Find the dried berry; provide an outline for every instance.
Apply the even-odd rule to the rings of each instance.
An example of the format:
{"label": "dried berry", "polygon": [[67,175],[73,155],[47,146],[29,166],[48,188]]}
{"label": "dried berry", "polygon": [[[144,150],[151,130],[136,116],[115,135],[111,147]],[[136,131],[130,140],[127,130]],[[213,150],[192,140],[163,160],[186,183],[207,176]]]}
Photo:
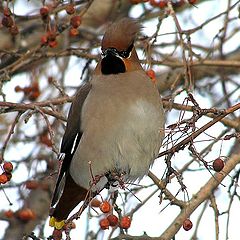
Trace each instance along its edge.
{"label": "dried berry", "polygon": [[14,90],[16,91],[14,92],[19,92],[23,90],[19,85],[17,85]]}
{"label": "dried berry", "polygon": [[190,219],[185,219],[185,221],[183,223],[183,227],[185,231],[189,231],[192,227],[193,225]]}
{"label": "dried berry", "polygon": [[218,158],[214,160],[213,164],[213,168],[216,172],[220,172],[224,167],[224,161],[222,159]]}
{"label": "dried berry", "polygon": [[101,201],[100,201],[96,198],[95,198],[91,200],[90,205],[92,207],[96,207],[94,208],[100,207],[101,203]]}

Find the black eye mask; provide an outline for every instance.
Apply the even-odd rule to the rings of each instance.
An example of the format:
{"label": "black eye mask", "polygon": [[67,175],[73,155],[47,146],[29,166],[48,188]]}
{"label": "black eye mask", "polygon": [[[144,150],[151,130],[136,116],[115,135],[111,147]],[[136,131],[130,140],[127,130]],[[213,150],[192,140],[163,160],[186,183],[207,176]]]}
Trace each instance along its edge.
{"label": "black eye mask", "polygon": [[133,48],[133,44],[131,44],[128,48],[128,49],[123,51],[119,51],[115,48],[111,47],[104,50],[102,50],[102,54],[103,58],[110,54],[113,55],[115,55],[117,57],[124,58],[128,58],[130,55]]}

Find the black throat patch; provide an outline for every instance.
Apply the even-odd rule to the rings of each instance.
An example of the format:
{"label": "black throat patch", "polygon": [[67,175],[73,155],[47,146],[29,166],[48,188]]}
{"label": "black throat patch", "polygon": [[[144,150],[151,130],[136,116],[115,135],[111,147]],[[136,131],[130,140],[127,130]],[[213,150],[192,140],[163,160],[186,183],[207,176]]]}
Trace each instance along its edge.
{"label": "black throat patch", "polygon": [[126,72],[126,68],[124,63],[122,59],[112,54],[108,54],[102,59],[101,64],[101,70],[102,74],[108,75],[109,74],[115,74],[122,73]]}

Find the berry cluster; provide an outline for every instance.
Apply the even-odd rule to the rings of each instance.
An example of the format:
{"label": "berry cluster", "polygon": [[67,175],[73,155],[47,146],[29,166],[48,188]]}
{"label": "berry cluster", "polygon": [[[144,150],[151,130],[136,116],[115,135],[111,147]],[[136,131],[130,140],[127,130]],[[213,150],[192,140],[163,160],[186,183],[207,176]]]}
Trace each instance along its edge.
{"label": "berry cluster", "polygon": [[115,215],[112,212],[113,207],[112,206],[108,201],[102,201],[102,202],[95,198],[94,200],[93,198],[90,204],[91,207],[98,208],[105,214],[104,218],[101,219],[99,223],[101,229],[104,230],[109,229],[110,225],[112,227],[118,227],[118,226],[123,229],[127,229],[129,228],[131,224],[131,220],[130,217],[126,216],[122,216],[120,219]]}
{"label": "berry cluster", "polygon": [[30,86],[22,88],[20,86],[16,86],[15,88],[15,92],[23,92],[24,94],[29,100],[34,101],[39,97],[40,93],[39,85],[37,81],[33,81],[35,82],[32,82]]}
{"label": "berry cluster", "polygon": [[[165,0],[130,0],[131,3],[134,4],[149,2],[151,6],[156,7],[163,8],[167,7],[167,2],[169,1]],[[171,1],[172,5],[175,7],[179,7],[183,6],[186,2],[185,0],[181,0],[177,1]],[[188,0],[188,3],[192,5],[197,3],[197,0]]]}
{"label": "berry cluster", "polygon": [[32,209],[28,208],[24,208],[15,212],[11,211],[13,210],[8,210],[4,212],[4,216],[9,219],[14,217],[22,221],[23,222],[27,222],[31,220],[34,220],[36,218],[36,214],[35,213]]}
{"label": "berry cluster", "polygon": [[8,182],[12,177],[13,166],[11,162],[4,162],[2,168],[3,171],[1,175],[0,176],[0,184],[4,184]]}
{"label": "berry cluster", "polygon": [[[68,15],[73,15],[70,19],[70,23],[69,36],[74,37],[78,35],[79,33],[78,28],[81,24],[81,16],[77,15],[75,15],[76,10],[74,4],[70,3],[71,4],[66,5],[65,10]],[[57,47],[58,43],[56,38],[57,38],[58,33],[57,33],[56,29],[50,29],[49,24],[48,26],[48,30],[46,34],[41,37],[41,45],[44,46],[48,46],[52,48],[53,48]],[[40,15],[43,22],[45,23],[49,22],[51,11],[49,7],[50,6],[42,6],[44,7],[40,8]]]}
{"label": "berry cluster", "polygon": [[46,46],[47,45],[52,48],[53,48],[57,47],[58,43],[56,39],[57,37],[57,33],[55,29],[50,29],[52,30],[47,31],[47,33],[41,37],[41,45],[44,46],[44,45]]}
{"label": "berry cluster", "polygon": [[19,32],[17,25],[16,25],[13,16],[12,18],[12,13],[10,9],[7,6],[5,9],[4,7],[3,13],[4,15],[1,22],[3,26],[7,28],[10,34],[13,36],[17,35]]}

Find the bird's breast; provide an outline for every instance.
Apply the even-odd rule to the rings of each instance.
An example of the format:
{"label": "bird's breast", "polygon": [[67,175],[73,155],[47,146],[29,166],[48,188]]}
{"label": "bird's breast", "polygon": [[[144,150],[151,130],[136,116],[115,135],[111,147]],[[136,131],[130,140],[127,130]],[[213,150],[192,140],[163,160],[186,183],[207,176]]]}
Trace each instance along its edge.
{"label": "bird's breast", "polygon": [[140,77],[140,83],[147,86],[132,85],[121,81],[123,79],[113,79],[121,82],[102,82],[105,83],[94,86],[84,104],[82,114],[82,129],[83,133],[82,138],[71,163],[71,173],[75,181],[80,185],[85,187],[91,180],[90,171],[95,175],[101,175],[110,171],[119,171],[128,174],[127,179],[132,181],[143,176],[148,170],[159,150],[163,135],[162,129],[163,127],[163,112],[161,103],[156,89],[151,84],[150,80],[146,79],[150,82],[142,81]]}

